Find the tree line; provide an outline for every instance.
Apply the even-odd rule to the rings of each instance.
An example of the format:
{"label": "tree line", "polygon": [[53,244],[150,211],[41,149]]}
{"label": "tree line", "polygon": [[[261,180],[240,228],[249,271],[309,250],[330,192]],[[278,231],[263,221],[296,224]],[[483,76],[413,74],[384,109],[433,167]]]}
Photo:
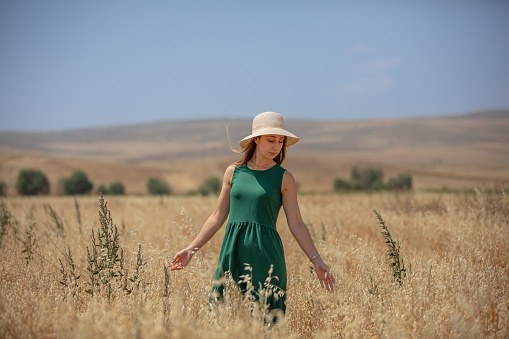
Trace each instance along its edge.
{"label": "tree line", "polygon": [[[17,193],[24,196],[43,195],[48,195],[50,192],[50,183],[46,176],[42,171],[35,169],[22,169],[18,174],[15,186]],[[70,176],[62,180],[63,193],[66,195],[81,195],[90,193],[93,189],[94,185],[83,171],[77,170]],[[147,180],[147,193],[153,195],[171,195],[173,191],[172,187],[164,180],[152,177]],[[215,177],[208,177],[197,190],[188,192],[189,195],[198,194],[204,195],[213,194],[219,194],[222,184],[219,178]],[[107,185],[101,184],[97,187],[96,192],[106,195],[121,195],[125,194],[125,186],[120,180]],[[0,181],[0,196],[7,195],[7,186],[4,182]]]}
{"label": "tree line", "polygon": [[[334,178],[333,191],[370,191],[385,190],[389,189],[394,190],[408,190],[412,189],[413,181],[411,174],[405,173],[398,174],[396,177],[392,177],[386,182],[383,181],[384,175],[383,170],[376,168],[367,168],[361,169],[355,166],[351,170],[350,180],[339,178]],[[42,171],[34,169],[24,169],[19,172],[15,186],[18,194],[26,196],[35,195],[48,195],[50,192],[50,184],[46,176]],[[78,195],[87,194],[91,192],[94,186],[83,171],[77,170],[70,176],[62,180],[63,193],[67,195]],[[220,194],[222,183],[218,177],[212,176],[203,181],[197,190],[188,191],[187,195],[199,195]],[[173,194],[173,189],[166,181],[158,178],[151,177],[147,181],[147,193],[153,195],[169,195]],[[118,181],[108,184],[110,185],[101,184],[97,187],[96,192],[106,195],[121,195],[125,194],[125,187],[122,182]],[[7,186],[4,182],[0,181],[0,196],[7,195]]]}
{"label": "tree line", "polygon": [[388,189],[395,190],[408,190],[412,189],[413,181],[411,174],[405,173],[399,173],[396,177],[392,177],[386,182],[383,181],[384,174],[382,170],[378,168],[370,168],[361,169],[357,167],[353,167],[351,170],[350,181],[342,178],[335,178],[333,186],[335,191],[342,191],[361,190],[365,191],[370,190],[384,190]]}

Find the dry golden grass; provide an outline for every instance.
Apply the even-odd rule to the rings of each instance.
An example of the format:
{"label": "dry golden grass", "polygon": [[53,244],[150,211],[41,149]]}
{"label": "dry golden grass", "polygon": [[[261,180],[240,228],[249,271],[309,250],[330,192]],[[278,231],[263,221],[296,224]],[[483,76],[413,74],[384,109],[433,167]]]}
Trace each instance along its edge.
{"label": "dry golden grass", "polygon": [[[120,244],[124,250],[125,264],[132,275],[139,243],[145,264],[141,276],[142,284],[129,295],[118,289],[110,300],[100,293],[91,296],[83,291],[87,288],[87,246],[91,247],[91,232],[99,227],[98,213],[99,209],[98,197],[78,197],[81,225],[79,225],[74,200],[70,197],[8,197],[3,200],[5,208],[18,220],[17,226],[8,224],[0,246],[0,338],[57,337],[93,338],[98,337],[121,338],[233,338],[287,337],[294,338],[364,338],[368,337],[409,338],[486,337],[507,338],[509,333],[509,201],[505,192],[469,194],[401,193],[330,195],[324,194],[300,196],[300,203],[303,216],[325,260],[330,264],[337,279],[336,289],[332,294],[321,289],[308,261],[288,231],[283,213],[279,218],[278,229],[284,244],[288,269],[288,307],[285,322],[269,330],[250,313],[243,300],[234,293],[226,297],[225,305],[216,312],[209,312],[207,303],[222,237],[222,230],[196,256],[184,271],[170,272],[166,297],[164,267],[175,252],[188,244],[211,212],[216,202],[216,197],[106,197],[112,218],[119,230]],[[409,271],[401,287],[395,281],[386,260],[386,250],[373,209],[381,213],[394,239],[401,243],[401,254]],[[64,251],[70,250],[79,274],[78,287],[61,286],[60,258],[69,271]],[[23,233],[35,222],[34,232],[37,245],[32,258],[27,265]],[[64,233],[59,232],[49,212],[49,204],[62,220]]]}

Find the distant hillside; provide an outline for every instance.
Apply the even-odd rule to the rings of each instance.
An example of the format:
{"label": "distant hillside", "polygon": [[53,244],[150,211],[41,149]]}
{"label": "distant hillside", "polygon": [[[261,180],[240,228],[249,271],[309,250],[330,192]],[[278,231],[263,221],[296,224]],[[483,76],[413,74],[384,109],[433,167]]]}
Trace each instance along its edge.
{"label": "distant hillside", "polygon": [[460,117],[458,118],[465,117],[483,119],[508,119],[509,117],[509,110],[486,110],[488,111],[484,111],[474,112],[469,114],[457,116]]}
{"label": "distant hillside", "polygon": [[[27,151],[47,154],[97,158],[118,161],[140,162],[153,161],[164,162],[203,157],[230,157],[232,154],[228,147],[226,131],[228,125],[232,142],[236,148],[238,140],[251,133],[251,120],[189,120],[187,121],[166,121],[147,124],[101,128],[94,128],[45,133],[0,132],[0,151],[7,152]],[[363,120],[357,121],[315,121],[293,120],[287,121],[287,127],[301,138],[301,142],[291,148],[292,153],[303,154],[321,152],[370,152],[401,148],[482,147],[509,144],[509,110],[480,112],[458,116],[404,119]],[[509,153],[504,153],[504,147],[496,147],[508,158]]]}
{"label": "distant hillside", "polygon": [[[353,166],[382,168],[387,179],[400,173],[411,173],[414,179],[414,187],[418,189],[447,187],[454,188],[490,187],[509,184],[509,111],[497,111],[445,117],[351,121],[287,121],[287,127],[301,138],[300,142],[290,148],[284,166],[294,174],[302,192],[330,191],[335,178],[340,177],[348,179]],[[54,194],[62,193],[61,181],[78,169],[85,171],[96,186],[120,180],[124,183],[129,194],[146,194],[146,183],[149,176],[166,179],[178,194],[196,189],[209,176],[222,176],[228,164],[238,159],[239,155],[229,151],[225,126],[229,126],[232,143],[238,148],[237,141],[250,133],[251,120],[192,120],[188,121],[169,121],[143,125],[75,130],[50,133],[22,133],[0,132],[0,181],[7,183],[9,196],[15,194],[15,183],[19,171],[24,168],[38,168],[47,174]]]}

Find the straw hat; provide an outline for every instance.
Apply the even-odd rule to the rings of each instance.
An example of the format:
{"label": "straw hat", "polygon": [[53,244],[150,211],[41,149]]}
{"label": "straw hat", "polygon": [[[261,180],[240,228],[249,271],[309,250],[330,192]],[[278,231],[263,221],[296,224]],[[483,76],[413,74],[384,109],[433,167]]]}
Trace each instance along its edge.
{"label": "straw hat", "polygon": [[287,141],[286,146],[292,145],[298,142],[299,138],[285,129],[284,119],[280,114],[273,112],[265,112],[257,115],[253,120],[252,129],[252,133],[240,141],[239,144],[245,150],[249,144],[250,140],[255,137],[265,135],[282,135],[287,137]]}

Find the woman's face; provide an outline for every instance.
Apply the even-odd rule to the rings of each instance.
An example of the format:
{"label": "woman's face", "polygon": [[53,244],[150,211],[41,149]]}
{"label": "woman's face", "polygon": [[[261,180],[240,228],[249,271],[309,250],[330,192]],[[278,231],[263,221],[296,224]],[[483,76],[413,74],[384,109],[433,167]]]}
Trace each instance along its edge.
{"label": "woman's face", "polygon": [[262,157],[270,159],[274,159],[278,155],[281,150],[283,146],[284,140],[284,135],[264,135],[259,137],[255,138],[255,142],[257,145],[257,151]]}

